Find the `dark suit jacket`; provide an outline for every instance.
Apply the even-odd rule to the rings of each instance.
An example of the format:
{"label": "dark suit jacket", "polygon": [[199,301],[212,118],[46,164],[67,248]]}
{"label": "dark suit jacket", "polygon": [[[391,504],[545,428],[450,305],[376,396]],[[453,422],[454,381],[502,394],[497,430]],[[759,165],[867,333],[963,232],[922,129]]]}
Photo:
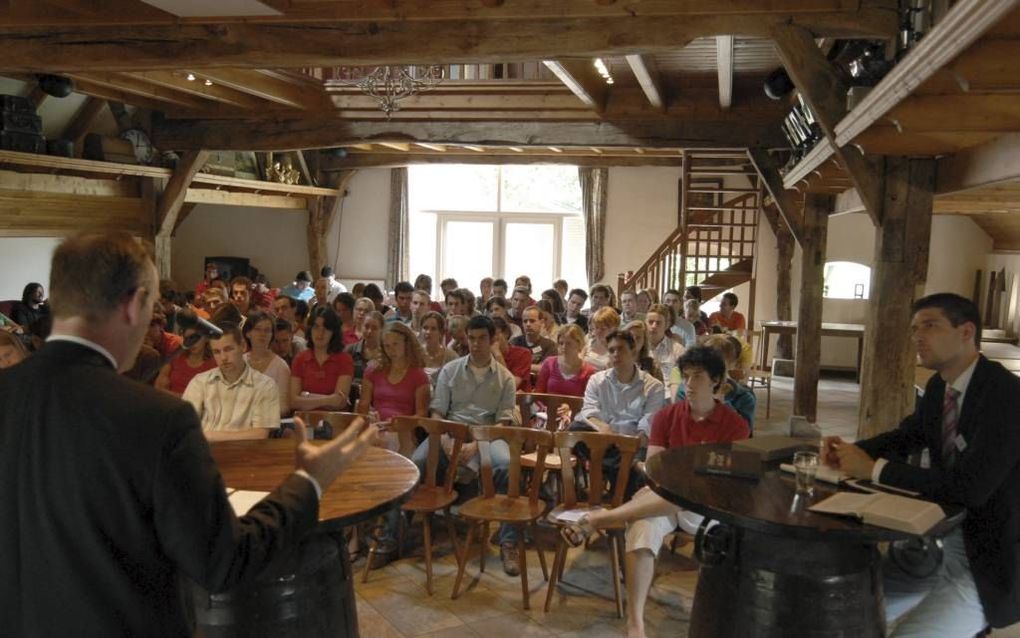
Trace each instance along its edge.
{"label": "dark suit jacket", "polygon": [[0,600],[0,634],[18,636],[190,636],[180,578],[183,574],[212,591],[221,591],[256,576],[317,522],[318,502],[310,481],[294,475],[240,520],[233,513],[195,412],[187,403],[116,374],[105,357],[85,346],[57,340],[17,366],[0,372]]}
{"label": "dark suit jacket", "polygon": [[[962,524],[968,558],[987,620],[994,627],[1002,627],[1020,620],[1020,379],[998,364],[981,356],[967,388],[957,430],[967,444],[950,468],[943,467],[941,451],[941,423],[945,384],[940,375],[933,375],[927,384],[923,399],[913,414],[904,419],[897,429],[858,443],[871,457],[890,459],[880,475],[881,483],[911,489],[934,501],[964,505],[968,511]],[[926,447],[930,450],[931,468],[925,469],[904,463],[906,456]]]}

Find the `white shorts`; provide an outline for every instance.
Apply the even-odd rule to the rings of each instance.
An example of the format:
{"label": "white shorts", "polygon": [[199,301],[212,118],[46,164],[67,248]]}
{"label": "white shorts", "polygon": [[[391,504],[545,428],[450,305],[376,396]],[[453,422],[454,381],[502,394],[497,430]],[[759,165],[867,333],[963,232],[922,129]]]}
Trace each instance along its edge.
{"label": "white shorts", "polygon": [[674,515],[668,516],[660,516],[637,520],[629,524],[626,533],[626,552],[634,551],[642,549],[649,549],[656,558],[665,538],[679,526],[685,532],[692,535],[696,533],[704,517],[696,513],[684,510]]}

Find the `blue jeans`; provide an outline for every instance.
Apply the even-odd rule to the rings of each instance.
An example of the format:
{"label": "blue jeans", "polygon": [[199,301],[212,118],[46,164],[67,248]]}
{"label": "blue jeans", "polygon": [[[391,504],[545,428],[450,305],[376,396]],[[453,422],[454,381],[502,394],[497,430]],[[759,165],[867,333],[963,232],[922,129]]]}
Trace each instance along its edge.
{"label": "blue jeans", "polygon": [[[493,472],[493,481],[496,493],[501,494],[506,494],[509,481],[509,475],[510,455],[507,443],[502,440],[491,441],[489,446]],[[424,477],[426,469],[429,447],[429,440],[425,439],[410,457]],[[518,532],[517,527],[502,523],[497,534],[498,541],[501,545],[507,543],[516,544],[518,539]],[[449,461],[444,451],[440,450],[437,481],[442,481],[449,466]],[[480,464],[480,453],[476,453],[475,457],[467,464],[477,471]]]}
{"label": "blue jeans", "polygon": [[887,623],[897,623],[890,635],[898,638],[915,637],[933,638],[941,636],[957,638],[973,636],[985,628],[987,624],[966,554],[962,530],[958,527],[944,538],[944,559],[937,571],[927,578],[917,578],[903,572],[888,558],[884,565],[884,585]]}

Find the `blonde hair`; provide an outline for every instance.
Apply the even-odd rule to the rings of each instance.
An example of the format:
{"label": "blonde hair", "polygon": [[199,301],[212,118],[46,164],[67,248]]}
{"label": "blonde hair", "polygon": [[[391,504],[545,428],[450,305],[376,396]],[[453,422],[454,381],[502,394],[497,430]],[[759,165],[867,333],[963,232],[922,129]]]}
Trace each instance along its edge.
{"label": "blonde hair", "polygon": [[728,366],[739,362],[741,351],[739,341],[725,334],[713,334],[706,339],[703,345],[713,348],[721,355]]}
{"label": "blonde hair", "polygon": [[565,338],[570,338],[576,341],[582,350],[586,344],[586,336],[583,330],[575,324],[568,324],[561,327],[557,336],[557,342]]}
{"label": "blonde hair", "polygon": [[[408,368],[424,368],[424,354],[422,348],[412,330],[400,321],[393,321],[386,324],[383,329],[382,336],[383,337],[390,333],[396,333],[403,337],[405,345],[405,354],[408,364]],[[381,347],[381,369],[388,369],[392,365],[392,361],[386,351],[385,347]]]}
{"label": "blonde hair", "polygon": [[615,309],[607,306],[599,309],[592,317],[591,322],[593,326],[612,329],[619,327],[621,321],[620,316]]}

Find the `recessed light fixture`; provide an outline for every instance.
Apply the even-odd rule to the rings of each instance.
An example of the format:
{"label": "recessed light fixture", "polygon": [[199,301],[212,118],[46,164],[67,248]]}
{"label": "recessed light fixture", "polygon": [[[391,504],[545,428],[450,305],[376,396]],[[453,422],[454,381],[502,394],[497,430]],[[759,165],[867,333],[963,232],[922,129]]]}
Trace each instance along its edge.
{"label": "recessed light fixture", "polygon": [[207,86],[212,86],[213,84],[213,82],[209,79],[205,79],[204,81],[204,85]]}
{"label": "recessed light fixture", "polygon": [[594,61],[594,66],[606,83],[610,85],[614,84],[614,81],[608,68],[604,61],[600,58],[596,58]]}
{"label": "recessed light fixture", "polygon": [[188,74],[187,72],[186,79],[189,81],[195,81],[196,77],[193,73],[189,72]]}

